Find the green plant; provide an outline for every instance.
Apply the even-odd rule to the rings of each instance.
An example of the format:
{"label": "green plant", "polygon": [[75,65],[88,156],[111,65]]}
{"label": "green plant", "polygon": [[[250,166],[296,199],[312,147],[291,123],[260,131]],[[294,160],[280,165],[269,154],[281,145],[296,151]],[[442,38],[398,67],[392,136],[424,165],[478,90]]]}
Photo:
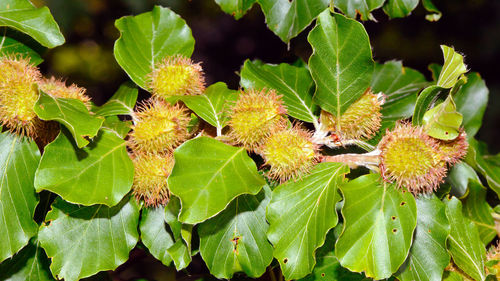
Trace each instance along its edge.
{"label": "green plant", "polygon": [[[488,99],[488,90],[478,73],[469,73],[460,54],[443,45],[444,66],[432,65],[434,81],[396,61],[381,63],[373,61],[369,38],[362,24],[352,18],[372,19],[371,10],[381,7],[391,18],[407,16],[420,2],[415,0],[361,1],[337,0],[216,0],[223,10],[239,18],[254,4],[260,5],[270,29],[286,43],[314,21],[314,27],[307,36],[314,52],[307,62],[273,65],[247,59],[241,70],[241,91],[231,90],[222,81],[206,87],[201,66],[189,59],[196,43],[183,19],[168,8],[157,6],[148,13],[118,19],[115,24],[121,35],[114,45],[114,57],[133,82],[127,82],[102,106],[93,105],[81,87],[69,86],[55,78],[43,78],[36,67],[43,59],[32,49],[5,31],[0,48],[0,121],[4,129],[0,136],[0,280],[76,280],[114,269],[128,260],[129,252],[140,243],[158,260],[179,270],[186,268],[198,253],[214,277],[228,279],[240,272],[254,279],[268,273],[271,278],[318,280],[368,280],[372,279],[427,280],[496,280],[499,250],[486,251],[496,236],[495,221],[499,217],[486,200],[487,187],[500,195],[500,156],[488,155],[486,145],[475,139]],[[27,35],[49,49],[65,41],[47,8],[36,8],[27,0],[7,0],[0,3],[0,25]],[[422,1],[430,20],[438,20],[441,14],[429,0]],[[137,106],[137,86],[151,93],[151,98]]]}

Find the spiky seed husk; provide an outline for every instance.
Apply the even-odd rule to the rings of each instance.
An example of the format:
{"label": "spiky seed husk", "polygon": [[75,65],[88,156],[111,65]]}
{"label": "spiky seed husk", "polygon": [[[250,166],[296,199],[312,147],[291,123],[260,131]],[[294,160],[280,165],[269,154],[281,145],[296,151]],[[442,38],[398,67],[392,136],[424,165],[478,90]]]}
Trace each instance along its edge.
{"label": "spiky seed husk", "polygon": [[498,280],[500,280],[500,244],[495,245],[497,246],[493,246],[488,250],[487,255],[486,264],[489,264],[486,268],[487,273],[490,274],[495,275]]}
{"label": "spiky seed husk", "polygon": [[67,86],[65,82],[60,79],[56,79],[55,77],[51,77],[50,79],[46,78],[42,78],[38,85],[39,85],[40,90],[54,97],[59,98],[70,98],[79,100],[83,102],[88,109],[90,109],[92,105],[89,97],[85,94],[87,89],[78,86],[74,84]]}
{"label": "spiky seed husk", "polygon": [[255,90],[242,91],[235,105],[231,108],[229,124],[231,129],[230,134],[231,138],[242,145],[247,149],[254,150],[261,145],[265,141],[267,137],[273,133],[284,129],[287,122],[286,115],[286,109],[281,99],[274,90],[263,90],[259,91]]}
{"label": "spiky seed husk", "polygon": [[468,147],[467,134],[462,130],[457,138],[451,141],[447,141],[439,140],[439,149],[442,159],[450,165],[453,165],[463,159],[467,153]]}
{"label": "spiky seed husk", "polygon": [[34,106],[39,96],[37,83],[40,79],[41,75],[37,67],[31,64],[28,59],[9,57],[0,57],[0,121],[2,126],[6,126],[9,130],[18,134],[32,137],[35,135],[37,126],[40,121],[33,109]]}
{"label": "spiky seed husk", "polygon": [[132,157],[135,169],[134,173],[133,192],[137,200],[144,200],[146,206],[156,207],[162,205],[166,205],[169,199],[170,195],[167,182],[167,179],[173,169],[174,163],[174,157],[169,153],[147,153],[143,154],[137,154]]}
{"label": "spiky seed husk", "polygon": [[429,193],[437,189],[438,185],[442,182],[446,174],[446,168],[439,152],[439,145],[437,141],[426,134],[421,127],[414,127],[410,124],[406,123],[397,123],[394,129],[386,134],[380,142],[378,147],[380,151],[380,168],[382,176],[388,182],[396,181],[399,187],[405,186],[412,194]]}
{"label": "spiky seed husk", "polygon": [[199,95],[203,93],[205,88],[205,80],[202,68],[199,63],[193,63],[191,59],[180,55],[166,57],[156,64],[152,72],[149,76],[148,86],[151,90],[153,96],[165,100],[170,97],[174,96],[191,95]]}
{"label": "spiky seed husk", "polygon": [[270,166],[268,177],[282,181],[283,182],[291,178],[297,178],[309,172],[316,162],[317,158],[317,146],[311,140],[312,134],[301,128],[298,124],[291,128],[273,133],[269,136],[259,152],[265,160],[265,164]]}
{"label": "spiky seed husk", "polygon": [[137,112],[135,112],[133,117],[134,121],[133,130],[130,134],[129,144],[132,149],[137,152],[144,152],[149,153],[170,151],[184,141],[189,137],[188,127],[190,118],[187,110],[179,105],[171,105],[166,102],[156,99],[150,99],[140,105]]}
{"label": "spiky seed husk", "polygon": [[333,133],[342,140],[350,140],[371,139],[379,129],[381,125],[381,106],[383,103],[383,97],[379,95],[375,95],[370,91],[368,91],[363,95],[346,110],[341,116],[340,121],[338,121],[338,118],[329,112],[322,111],[320,115],[320,121],[329,131]]}

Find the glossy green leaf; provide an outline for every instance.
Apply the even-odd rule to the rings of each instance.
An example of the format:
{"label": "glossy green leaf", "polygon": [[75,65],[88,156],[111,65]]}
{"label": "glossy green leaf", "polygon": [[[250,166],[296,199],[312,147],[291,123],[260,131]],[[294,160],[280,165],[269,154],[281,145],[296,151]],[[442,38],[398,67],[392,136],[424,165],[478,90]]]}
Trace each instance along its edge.
{"label": "glossy green leaf", "polygon": [[476,225],[462,214],[462,203],[454,197],[445,201],[446,205],[447,205],[446,212],[451,228],[450,234],[448,238],[448,249],[452,257],[455,264],[468,275],[475,280],[485,280],[484,263],[486,252],[485,248],[480,238]]}
{"label": "glossy green leaf", "polygon": [[36,8],[29,0],[3,0],[0,4],[0,26],[7,26],[23,32],[36,40],[45,47],[52,48],[63,44],[65,40],[60,31],[58,26],[47,7]]}
{"label": "glossy green leaf", "polygon": [[299,34],[303,30],[324,10],[328,7],[329,0],[296,0],[292,1],[286,0],[257,0],[266,18],[267,26],[278,36],[286,43]]}
{"label": "glossy green leaf", "polygon": [[352,19],[349,19],[339,14],[335,14],[331,15],[328,9],[319,16],[317,25],[309,34],[308,39],[312,46],[313,50],[313,54],[309,60],[309,65],[311,73],[317,87],[313,100],[325,110],[340,118],[341,114],[367,90],[370,85],[374,68],[369,40],[368,36],[362,24]]}
{"label": "glossy green leaf", "polygon": [[90,145],[82,149],[77,148],[73,142],[68,131],[63,129],[57,138],[46,147],[35,176],[35,185],[37,192],[48,190],[59,195],[65,200],[73,203],[86,205],[103,204],[110,206],[115,206],[132,187],[134,166],[128,155],[125,142],[120,138],[110,131],[102,130]]}
{"label": "glossy green leaf", "polygon": [[426,112],[423,117],[423,123],[424,129],[428,135],[434,138],[444,140],[452,140],[458,137],[463,118],[461,114],[457,111],[455,102],[450,94],[445,101],[441,103],[436,105],[431,109]]}
{"label": "glossy green leaf", "polygon": [[235,19],[239,19],[244,16],[246,12],[250,9],[257,0],[215,0],[216,3],[220,6],[223,11],[227,13],[232,15]]}
{"label": "glossy green leaf", "polygon": [[382,119],[402,119],[411,117],[413,113],[417,97],[417,93],[424,87],[426,86],[427,82],[424,75],[417,71],[407,67],[403,67],[401,61],[389,61],[383,64],[376,63],[371,85],[372,90],[375,94],[381,92],[385,95],[386,100],[382,108]]}
{"label": "glossy green leaf", "polygon": [[64,98],[56,98],[42,92],[40,92],[40,96],[34,107],[35,112],[41,120],[55,120],[65,125],[68,130],[70,131],[74,138],[78,147],[81,148],[89,144],[89,138],[96,136],[104,120],[104,118],[94,116],[89,113],[82,101],[74,99]]}
{"label": "glossy green leaf", "polygon": [[446,248],[446,241],[451,229],[446,215],[446,205],[438,199],[435,195],[427,196],[422,195],[416,199],[417,209],[417,225],[415,231],[414,238],[409,255],[406,261],[400,269],[397,275],[399,280],[404,281],[437,281],[441,280],[444,269],[450,262],[450,257]]}
{"label": "glossy green leaf", "polygon": [[131,115],[137,100],[138,94],[138,90],[131,82],[127,82],[122,84],[116,93],[103,105],[96,110],[95,114],[102,116],[129,115]]}
{"label": "glossy green leaf", "polygon": [[158,6],[155,6],[152,11],[135,16],[128,16],[118,19],[115,24],[121,34],[120,38],[115,42],[114,51],[115,58],[119,64],[136,84],[142,88],[147,89],[147,75],[152,72],[157,62],[161,61],[164,57],[178,54],[190,57],[194,49],[194,40],[190,29],[182,18],[169,9]]}
{"label": "glossy green leaf", "polygon": [[15,39],[9,37],[4,34],[0,39],[0,54],[7,56],[14,56],[17,58],[29,58],[31,63],[35,65],[39,65],[43,60],[38,53],[29,47]]}
{"label": "glossy green leaf", "polygon": [[208,137],[200,137],[187,141],[174,151],[175,165],[171,174],[168,179],[168,184],[171,192],[181,199],[182,207],[179,219],[183,223],[194,224],[199,223],[216,215],[223,210],[233,199],[242,194],[257,194],[265,184],[263,177],[258,173],[255,163],[247,154],[246,149],[233,147]]}
{"label": "glossy green leaf", "polygon": [[158,207],[156,208],[143,208],[141,216],[140,225],[141,241],[148,249],[153,256],[167,266],[171,265],[172,259],[166,250],[174,244],[174,240],[169,232],[169,228],[165,221],[165,207]]}
{"label": "glossy green leaf", "polygon": [[459,273],[455,271],[445,271],[443,275],[442,281],[465,281],[463,276]]}
{"label": "glossy green leaf", "polygon": [[416,126],[422,126],[423,122],[424,116],[428,110],[428,109],[436,100],[438,96],[444,88],[434,85],[427,87],[418,95],[412,119],[412,124]]}
{"label": "glossy green leaf", "polygon": [[468,189],[469,181],[472,180],[479,181],[479,178],[474,169],[464,162],[459,162],[452,166],[448,174],[447,181],[451,186],[451,194],[461,199],[468,194]]}
{"label": "glossy green leaf", "polygon": [[495,226],[495,222],[492,216],[493,210],[486,200],[486,194],[487,190],[482,185],[478,179],[476,180],[469,180],[469,193],[467,197],[463,203],[463,210],[465,215],[476,224],[479,234],[480,238],[484,245],[488,245],[491,241],[497,234]]}
{"label": "glossy green leaf", "polygon": [[0,280],[5,281],[50,281],[54,280],[50,271],[49,266],[50,262],[43,249],[39,245],[37,241],[32,241],[11,259],[7,260],[0,264]]}
{"label": "glossy green leaf", "polygon": [[379,174],[371,174],[357,178],[340,187],[344,198],[344,205],[342,209],[342,214],[344,218],[344,228],[336,244],[335,253],[342,266],[354,272],[364,272],[369,277],[376,279],[388,278],[402,265],[408,255],[417,221],[417,213],[415,199],[411,193],[398,190],[395,184],[384,183]]}
{"label": "glossy green leaf", "polygon": [[219,135],[222,128],[226,126],[229,119],[228,115],[231,104],[236,101],[239,95],[237,91],[228,89],[227,85],[221,81],[208,87],[203,95],[189,96],[185,96],[181,98],[184,103],[199,116],[213,126],[217,128]]}
{"label": "glossy green leaf", "polygon": [[485,84],[484,80],[482,80],[479,74],[474,72],[467,75],[467,83],[460,88],[453,96],[455,102],[457,107],[457,111],[463,115],[463,121],[462,123],[469,138],[475,135],[481,126],[488,100],[489,91]]}
{"label": "glossy green leaf", "polygon": [[191,248],[192,230],[193,226],[191,225],[181,223],[178,219],[179,214],[181,207],[180,200],[176,197],[172,197],[167,205],[165,209],[165,222],[169,225],[173,235],[174,240],[174,244],[167,249],[167,251],[172,258],[178,271],[188,266],[191,261]]}
{"label": "glossy green leaf", "polygon": [[132,121],[122,121],[116,116],[110,116],[106,117],[100,129],[104,129],[114,133],[114,134],[120,138],[124,139],[132,128]]}
{"label": "glossy green leaf", "polygon": [[39,234],[40,243],[52,261],[50,268],[56,278],[71,281],[90,276],[105,270],[113,270],[123,263],[128,260],[130,250],[136,245],[139,237],[137,228],[139,217],[139,207],[133,198],[126,198],[119,204],[111,208],[102,205],[86,206],[79,206],[70,204],[58,198],[52,205],[52,209],[47,215],[46,220],[49,224],[41,226]]}
{"label": "glossy green leaf", "polygon": [[457,82],[460,77],[467,72],[467,68],[463,61],[463,56],[459,54],[451,47],[446,46],[441,44],[441,48],[443,52],[444,59],[444,63],[437,82],[437,86],[444,88],[452,88]]}
{"label": "glossy green leaf", "polygon": [[425,18],[429,21],[437,21],[441,18],[442,14],[433,3],[432,0],[422,0],[422,3],[425,9],[429,12],[430,12]]}
{"label": "glossy green leaf", "polygon": [[0,242],[0,262],[12,256],[28,243],[29,239],[37,233],[37,226],[33,219],[34,212],[37,204],[38,199],[34,190],[33,181],[37,165],[40,159],[40,153],[35,143],[8,132],[4,132],[0,134]]}
{"label": "glossy green leaf", "polygon": [[218,278],[231,279],[234,273],[242,271],[248,276],[254,278],[261,276],[273,259],[273,246],[267,241],[266,233],[269,227],[265,218],[266,207],[270,199],[271,191],[267,185],[258,195],[242,195],[233,200],[227,208],[215,217],[200,224],[198,231],[200,239],[200,253],[210,271],[211,274]]}
{"label": "glossy green leaf", "polygon": [[355,18],[359,14],[362,20],[375,20],[371,13],[371,11],[381,7],[384,4],[385,0],[333,0],[335,7],[341,10],[345,14],[351,18]]}
{"label": "glossy green leaf", "polygon": [[485,148],[485,144],[474,139],[474,138],[468,139],[469,145],[467,155],[465,161],[486,178],[489,187],[494,191],[500,196],[500,154],[495,156],[485,155],[487,152]]}
{"label": "glossy green leaf", "polygon": [[327,232],[336,225],[338,221],[335,205],[341,198],[338,191],[339,185],[345,181],[345,176],[349,171],[348,166],[338,163],[321,163],[316,166],[310,174],[297,181],[291,181],[277,187],[273,192],[272,198],[267,208],[267,219],[271,225],[267,235],[269,240],[275,246],[274,256],[280,263],[283,274],[286,280],[302,278],[311,272],[315,264],[315,251],[324,243]]}
{"label": "glossy green leaf", "polygon": [[241,72],[241,79],[240,84],[247,89],[253,88],[259,90],[263,88],[272,89],[276,90],[279,94],[283,96],[282,99],[286,106],[289,115],[297,119],[311,123],[316,123],[317,117],[315,113],[319,107],[312,102],[314,82],[309,72],[306,67],[300,67],[294,66],[284,63],[278,65],[264,64],[259,61],[252,61],[246,60]]}
{"label": "glossy green leaf", "polygon": [[419,2],[419,0],[388,0],[385,4],[383,8],[384,12],[391,18],[400,18],[405,17],[411,14],[411,12],[415,9]]}

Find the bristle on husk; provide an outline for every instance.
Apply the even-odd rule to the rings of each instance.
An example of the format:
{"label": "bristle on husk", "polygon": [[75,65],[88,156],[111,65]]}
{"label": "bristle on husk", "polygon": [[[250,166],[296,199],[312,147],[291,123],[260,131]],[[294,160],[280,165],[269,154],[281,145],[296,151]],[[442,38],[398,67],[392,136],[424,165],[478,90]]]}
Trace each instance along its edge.
{"label": "bristle on husk", "polygon": [[59,79],[59,80],[54,77],[49,78],[44,78],[38,83],[40,90],[56,98],[67,98],[76,99],[82,101],[89,111],[92,105],[90,99],[86,94],[86,89],[78,86],[74,84],[67,86],[65,82]]}

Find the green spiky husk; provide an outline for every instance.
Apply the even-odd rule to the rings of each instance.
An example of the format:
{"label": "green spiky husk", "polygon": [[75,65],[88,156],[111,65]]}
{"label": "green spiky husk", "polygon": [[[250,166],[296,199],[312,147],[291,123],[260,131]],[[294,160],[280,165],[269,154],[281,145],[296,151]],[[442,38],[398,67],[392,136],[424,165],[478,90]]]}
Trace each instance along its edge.
{"label": "green spiky husk", "polygon": [[40,89],[45,93],[57,98],[69,98],[76,99],[82,101],[89,110],[92,105],[90,99],[86,94],[86,89],[78,86],[74,84],[67,86],[65,82],[54,77],[49,78],[42,78],[38,85]]}

